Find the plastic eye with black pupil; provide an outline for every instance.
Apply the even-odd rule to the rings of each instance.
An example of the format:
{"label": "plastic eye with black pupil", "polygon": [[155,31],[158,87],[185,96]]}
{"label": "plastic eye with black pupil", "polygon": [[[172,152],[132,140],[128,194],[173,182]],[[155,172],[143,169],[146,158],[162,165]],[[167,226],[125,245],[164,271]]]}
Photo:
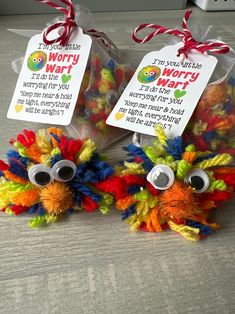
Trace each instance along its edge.
{"label": "plastic eye with black pupil", "polygon": [[73,161],[67,160],[61,160],[54,165],[52,169],[52,174],[55,180],[62,182],[67,182],[73,179],[76,174],[76,166]]}
{"label": "plastic eye with black pupil", "polygon": [[42,187],[47,185],[53,181],[53,178],[51,172],[51,168],[45,165],[41,164],[38,164],[31,167],[28,172],[29,179],[31,182],[32,183],[37,186]]}
{"label": "plastic eye with black pupil", "polygon": [[208,175],[204,170],[197,168],[199,169],[194,169],[188,173],[187,177],[185,178],[185,182],[191,186],[194,190],[195,193],[201,193],[207,190],[208,186],[209,188],[210,180]]}
{"label": "plastic eye with black pupil", "polygon": [[108,105],[113,106],[115,105],[118,99],[118,93],[114,90],[113,89],[109,91],[106,96],[106,101]]}
{"label": "plastic eye with black pupil", "polygon": [[175,178],[173,170],[169,167],[165,165],[159,165],[157,166],[156,166],[151,170],[147,176],[147,181],[151,183],[153,187],[159,190],[165,190],[171,187],[174,182]]}
{"label": "plastic eye with black pupil", "polygon": [[125,89],[127,84],[128,83],[124,82],[119,86],[118,91],[119,95],[121,95]]}

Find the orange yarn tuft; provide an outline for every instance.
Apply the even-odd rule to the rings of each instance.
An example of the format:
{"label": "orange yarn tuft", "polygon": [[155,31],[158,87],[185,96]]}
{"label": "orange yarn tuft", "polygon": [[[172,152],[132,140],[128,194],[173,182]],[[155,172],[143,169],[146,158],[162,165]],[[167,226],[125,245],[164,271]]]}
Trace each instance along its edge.
{"label": "orange yarn tuft", "polygon": [[196,152],[192,152],[188,151],[190,152],[184,152],[182,156],[183,159],[189,163],[193,163],[194,159],[195,161],[196,156]]}
{"label": "orange yarn tuft", "polygon": [[201,211],[200,212],[199,204],[193,192],[192,188],[179,181],[175,181],[175,182],[168,190],[164,191],[160,197],[160,210],[161,216],[170,219],[193,219],[197,218]]}
{"label": "orange yarn tuft", "polygon": [[[62,135],[62,130],[60,129],[54,128],[56,127],[50,127],[52,128],[48,128],[48,130],[47,130],[49,134],[52,133],[56,135],[60,138]],[[54,148],[59,146],[59,144],[57,140],[53,137],[51,137],[52,144]]]}
{"label": "orange yarn tuft", "polygon": [[30,159],[31,159],[39,163],[41,163],[42,160],[41,159],[42,153],[40,149],[37,144],[34,144],[32,145],[26,149],[26,152]]}
{"label": "orange yarn tuft", "polygon": [[19,192],[16,194],[11,198],[11,202],[16,205],[28,206],[29,207],[31,206],[38,200],[39,196],[39,191],[41,191],[37,188],[35,188],[23,192]]}
{"label": "orange yarn tuft", "polygon": [[23,184],[27,184],[28,182],[28,181],[18,176],[7,170],[3,172],[6,179],[11,180],[15,182]]}
{"label": "orange yarn tuft", "polygon": [[232,115],[228,117],[224,117],[223,120],[218,122],[213,125],[213,128],[216,129],[220,130],[220,129],[224,130],[228,129],[232,129],[231,128],[235,121],[235,116],[233,115]]}
{"label": "orange yarn tuft", "polygon": [[160,223],[159,220],[159,212],[158,207],[154,207],[151,212],[151,213],[147,219],[146,224],[147,229],[152,232],[162,232],[162,228]]}
{"label": "orange yarn tuft", "polygon": [[67,184],[60,182],[53,182],[41,190],[41,201],[43,205],[43,206],[48,213],[54,215],[59,215],[63,213],[68,209],[73,207],[74,203],[73,198],[73,193]]}
{"label": "orange yarn tuft", "polygon": [[116,204],[116,207],[121,210],[125,210],[126,209],[135,202],[135,201],[132,196],[129,196],[123,199],[119,199]]}

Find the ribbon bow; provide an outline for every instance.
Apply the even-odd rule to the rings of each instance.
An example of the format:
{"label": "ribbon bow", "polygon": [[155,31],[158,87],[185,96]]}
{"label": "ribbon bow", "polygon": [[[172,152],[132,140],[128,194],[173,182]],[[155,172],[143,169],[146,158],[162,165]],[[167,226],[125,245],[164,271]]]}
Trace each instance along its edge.
{"label": "ribbon bow", "polygon": [[[170,34],[176,36],[181,37],[185,45],[179,49],[177,56],[180,56],[182,53],[188,59],[188,53],[193,49],[198,51],[202,53],[209,52],[217,53],[222,54],[226,53],[230,51],[230,47],[225,43],[221,41],[214,42],[210,41],[200,42],[197,41],[193,38],[191,33],[187,26],[187,21],[191,15],[192,11],[186,11],[185,15],[182,22],[182,30],[174,29],[170,29],[160,25],[150,24],[142,24],[137,27],[132,34],[132,38],[135,42],[140,43],[145,43],[151,40],[152,38],[161,34]],[[137,35],[138,32],[146,28],[154,29],[155,30],[143,38],[138,38]]]}
{"label": "ribbon bow", "polygon": [[[65,21],[59,22],[57,22],[46,29],[43,34],[43,40],[45,44],[49,44],[58,43],[63,46],[67,43],[70,37],[73,27],[76,26],[74,8],[73,9],[73,4],[71,0],[59,0],[64,4],[66,4],[67,8],[65,8],[51,1],[47,0],[35,0],[44,3],[50,6],[55,8],[65,14]],[[50,32],[56,29],[60,29],[63,28],[62,32],[57,38],[50,40],[47,37]]]}
{"label": "ribbon bow", "polygon": [[[48,44],[58,43],[63,46],[67,43],[69,39],[74,26],[77,26],[75,19],[75,14],[73,4],[71,0],[58,0],[67,6],[67,8],[62,7],[52,1],[46,0],[35,0],[46,4],[62,12],[66,16],[65,21],[55,23],[50,26],[44,31],[43,36],[43,40],[45,44],[50,45]],[[85,32],[92,37],[96,38],[101,45],[115,56],[120,58],[120,52],[116,46],[105,33],[98,31],[94,29],[90,29]],[[59,29],[63,28],[63,31],[57,38],[50,40],[47,37],[52,30]]]}

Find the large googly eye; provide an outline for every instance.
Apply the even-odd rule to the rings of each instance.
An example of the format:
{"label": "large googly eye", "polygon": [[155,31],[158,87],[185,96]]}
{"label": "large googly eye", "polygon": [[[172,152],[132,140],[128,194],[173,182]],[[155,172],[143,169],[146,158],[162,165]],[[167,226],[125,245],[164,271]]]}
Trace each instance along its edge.
{"label": "large googly eye", "polygon": [[113,89],[109,91],[106,96],[106,100],[107,104],[113,107],[117,102],[118,100],[118,93],[114,90]]}
{"label": "large googly eye", "polygon": [[165,165],[160,165],[156,166],[151,170],[147,176],[147,181],[151,183],[152,184],[154,188],[161,190],[165,190],[171,187],[174,182],[175,178],[173,170],[169,167]]}
{"label": "large googly eye", "polygon": [[209,188],[210,180],[208,175],[204,170],[197,168],[199,169],[194,169],[188,173],[188,174],[184,181],[192,187],[194,188],[195,193],[201,193],[207,190],[208,186]]}
{"label": "large googly eye", "polygon": [[38,62],[41,62],[42,60],[42,58],[38,58]]}
{"label": "large googly eye", "polygon": [[35,58],[34,57],[33,62],[36,62],[38,60]]}
{"label": "large googly eye", "polygon": [[151,76],[155,74],[154,72],[150,72],[150,74]]}
{"label": "large googly eye", "polygon": [[67,160],[61,160],[54,165],[52,169],[52,174],[55,180],[62,182],[67,182],[73,179],[76,173],[76,166],[73,161]]}
{"label": "large googly eye", "polygon": [[51,172],[51,168],[45,165],[41,164],[38,164],[31,167],[28,172],[29,180],[35,185],[42,187],[47,185],[54,180],[53,179]]}
{"label": "large googly eye", "polygon": [[148,76],[150,74],[148,72],[144,72],[144,75]]}

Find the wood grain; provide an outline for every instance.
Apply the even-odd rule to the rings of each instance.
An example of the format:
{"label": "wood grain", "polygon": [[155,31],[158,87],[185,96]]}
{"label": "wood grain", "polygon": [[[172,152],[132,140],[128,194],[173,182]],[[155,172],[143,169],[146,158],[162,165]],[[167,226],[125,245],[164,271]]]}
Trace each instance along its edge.
{"label": "wood grain", "polygon": [[[160,234],[130,233],[127,226],[120,221],[119,213],[113,210],[109,216],[102,216],[98,213],[73,215],[69,219],[45,228],[30,230],[27,226],[27,217],[11,217],[0,213],[0,284],[1,288],[0,299],[0,314],[53,314],[77,313],[92,314],[119,314],[146,313],[157,314],[182,314],[186,313],[225,314],[234,313],[235,304],[234,265],[234,200],[215,213],[217,221],[221,222],[222,228],[208,239],[199,243],[190,243],[171,232]],[[3,159],[8,148],[8,139],[23,128],[43,126],[6,119],[6,113],[13,92],[17,77],[10,67],[10,61],[23,55],[28,40],[6,31],[7,28],[41,29],[53,15],[38,15],[36,16],[0,16],[0,36],[1,76],[0,93],[1,97],[0,116],[0,157]],[[183,15],[183,11],[160,11],[158,12],[138,12],[100,13],[95,15],[97,28],[107,32],[117,45],[126,52],[128,59],[136,64],[147,51],[160,48],[168,37],[162,37],[144,46],[134,44],[129,38],[134,26],[144,22],[157,23],[175,27]],[[204,27],[214,23],[222,39],[235,48],[234,12],[216,12],[206,13],[195,7],[190,24]],[[105,150],[114,163],[124,156],[121,147],[130,141],[130,137]]]}

